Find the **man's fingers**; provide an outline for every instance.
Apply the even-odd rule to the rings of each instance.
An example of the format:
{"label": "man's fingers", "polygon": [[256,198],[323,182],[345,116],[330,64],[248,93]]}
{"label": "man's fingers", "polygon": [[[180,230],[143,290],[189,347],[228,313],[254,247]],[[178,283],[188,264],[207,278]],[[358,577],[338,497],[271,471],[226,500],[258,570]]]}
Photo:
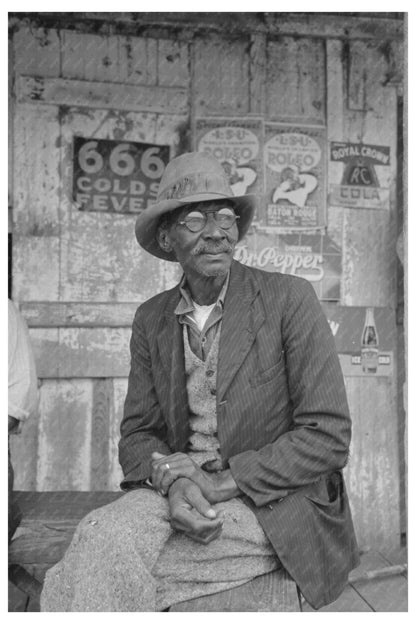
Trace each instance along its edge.
{"label": "man's fingers", "polygon": [[169,492],[169,501],[171,513],[171,523],[172,527],[187,534],[191,538],[203,544],[207,544],[214,539],[221,533],[224,520],[223,513],[217,514],[203,495],[198,486],[191,481],[185,478],[181,478],[172,487]]}
{"label": "man's fingers", "polygon": [[183,453],[174,453],[170,455],[164,455],[157,452],[152,452],[152,462],[155,464],[160,464],[164,462],[175,463],[173,462],[189,459],[187,455]]}
{"label": "man's fingers", "polygon": [[176,454],[168,456],[162,456],[158,458],[152,458],[152,468],[155,470],[160,469],[164,470],[167,466],[169,469],[186,470],[195,470],[196,466],[192,460],[183,454]]}
{"label": "man's fingers", "polygon": [[222,523],[217,525],[213,520],[208,527],[202,529],[201,527],[196,528],[177,520],[172,519],[171,524],[174,529],[184,533],[189,537],[201,544],[207,544],[215,539],[221,535],[222,529]]}
{"label": "man's fingers", "polygon": [[221,523],[215,530],[208,532],[203,536],[195,535],[197,536],[190,536],[197,541],[198,541],[203,544],[207,544],[216,539],[220,536],[223,528]]}
{"label": "man's fingers", "polygon": [[223,524],[223,518],[211,518],[200,514],[196,509],[192,509],[190,506],[182,504],[174,507],[171,518],[175,524],[180,524],[181,526],[194,531],[202,532],[206,530],[210,530]]}
{"label": "man's fingers", "polygon": [[[172,461],[170,456],[163,456],[158,453],[153,453],[152,456],[158,455],[163,459],[163,463],[160,459],[152,461],[152,473],[151,477],[152,483],[154,488],[164,493],[166,493],[169,486],[177,477],[172,471],[170,462]],[[165,477],[165,482],[164,487],[161,483]]]}
{"label": "man's fingers", "polygon": [[171,484],[180,476],[187,476],[179,474],[175,469],[172,469],[169,464],[169,468],[164,465],[160,465],[153,468],[152,473],[152,484],[155,489],[159,490],[162,494],[166,494]]}
{"label": "man's fingers", "polygon": [[162,494],[166,494],[168,491],[170,486],[178,477],[179,476],[185,476],[183,475],[175,475],[174,472],[175,471],[167,470],[163,473],[163,475],[160,481],[160,485],[159,489]]}
{"label": "man's fingers", "polygon": [[160,488],[161,492],[165,494],[168,490],[171,484],[177,479],[181,477],[187,478],[191,480],[194,475],[194,470],[193,466],[177,465],[170,466],[170,463],[168,468],[162,466],[161,471],[161,476],[159,480]]}
{"label": "man's fingers", "polygon": [[198,536],[198,538],[203,539],[209,538],[213,534],[218,535],[222,530],[222,520],[210,520],[203,517],[194,510],[183,507],[175,510],[175,512],[171,518],[171,523],[172,527],[191,536]]}
{"label": "man's fingers", "polygon": [[217,539],[220,535],[222,531],[222,526],[220,526],[215,530],[202,536],[198,534],[187,533],[189,534],[187,535],[195,541],[201,544],[206,545],[215,539]]}
{"label": "man's fingers", "polygon": [[202,515],[208,518],[214,519],[218,516],[216,512],[202,494],[198,487],[193,489],[188,492],[188,499],[191,505]]}
{"label": "man's fingers", "polygon": [[[152,470],[152,485],[163,494],[166,494],[171,484],[180,477],[193,478],[196,483],[195,474],[196,467],[193,461],[186,455],[182,453],[178,453],[167,456],[162,455],[157,453],[153,453]],[[157,454],[160,458],[155,458]]]}
{"label": "man's fingers", "polygon": [[153,452],[151,455],[153,460],[157,460],[162,459],[167,457],[169,457],[158,452]]}
{"label": "man's fingers", "polygon": [[181,477],[186,478],[194,482],[201,490],[206,498],[209,498],[209,493],[212,489],[212,480],[190,457],[183,453],[178,453],[152,461],[152,482],[155,488],[165,495],[174,481]]}

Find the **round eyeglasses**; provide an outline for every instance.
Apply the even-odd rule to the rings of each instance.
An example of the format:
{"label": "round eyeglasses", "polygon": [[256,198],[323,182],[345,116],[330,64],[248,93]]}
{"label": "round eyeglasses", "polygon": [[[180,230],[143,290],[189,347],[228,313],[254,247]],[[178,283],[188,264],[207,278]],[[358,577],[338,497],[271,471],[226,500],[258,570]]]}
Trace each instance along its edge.
{"label": "round eyeglasses", "polygon": [[188,230],[195,233],[203,230],[207,222],[209,214],[212,214],[217,226],[224,230],[229,230],[240,217],[227,208],[222,209],[202,212],[197,211],[193,211],[188,214],[185,219],[177,222],[177,225],[181,225],[187,227]]}

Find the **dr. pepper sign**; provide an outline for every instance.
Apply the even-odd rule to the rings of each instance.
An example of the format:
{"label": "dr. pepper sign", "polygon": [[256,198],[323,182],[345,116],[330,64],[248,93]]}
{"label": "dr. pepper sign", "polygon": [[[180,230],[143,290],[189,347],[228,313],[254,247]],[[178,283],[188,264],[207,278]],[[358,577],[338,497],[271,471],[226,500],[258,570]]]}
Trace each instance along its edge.
{"label": "dr. pepper sign", "polygon": [[73,197],[79,209],[85,211],[99,211],[125,213],[139,213],[154,201],[158,190],[159,182],[169,158],[169,146],[165,146],[127,141],[118,141],[103,139],[92,139],[80,137],[74,137],[74,154]]}

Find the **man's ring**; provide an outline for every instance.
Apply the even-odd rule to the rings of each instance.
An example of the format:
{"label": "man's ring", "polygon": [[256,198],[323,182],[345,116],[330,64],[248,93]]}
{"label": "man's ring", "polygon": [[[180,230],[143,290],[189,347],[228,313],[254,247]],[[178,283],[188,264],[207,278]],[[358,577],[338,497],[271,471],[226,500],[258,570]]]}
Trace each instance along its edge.
{"label": "man's ring", "polygon": [[167,470],[169,470],[169,468],[170,468],[168,463],[165,464]]}

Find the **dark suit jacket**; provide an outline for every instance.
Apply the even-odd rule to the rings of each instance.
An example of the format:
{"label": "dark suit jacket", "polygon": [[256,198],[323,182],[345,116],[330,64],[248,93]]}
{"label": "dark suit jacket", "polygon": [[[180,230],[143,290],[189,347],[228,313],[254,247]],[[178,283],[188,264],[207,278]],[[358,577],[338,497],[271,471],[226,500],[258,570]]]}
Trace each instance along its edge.
{"label": "dark suit jacket", "polygon": [[[226,460],[247,504],[252,508],[282,563],[297,583],[308,602],[316,609],[335,600],[346,584],[349,571],[359,562],[347,496],[341,470],[347,461],[351,432],[351,425],[342,374],[331,331],[312,286],[303,279],[277,273],[269,273],[250,268],[233,261],[225,301],[220,341],[217,380],[217,407],[218,435],[222,457]],[[136,311],[131,342],[131,370],[123,420],[121,425],[120,460],[125,477],[121,485],[124,490],[138,485],[151,474],[150,457],[153,450],[163,453],[186,452],[189,434],[188,413],[182,332],[174,311],[181,295],[176,287],[147,301]]]}

